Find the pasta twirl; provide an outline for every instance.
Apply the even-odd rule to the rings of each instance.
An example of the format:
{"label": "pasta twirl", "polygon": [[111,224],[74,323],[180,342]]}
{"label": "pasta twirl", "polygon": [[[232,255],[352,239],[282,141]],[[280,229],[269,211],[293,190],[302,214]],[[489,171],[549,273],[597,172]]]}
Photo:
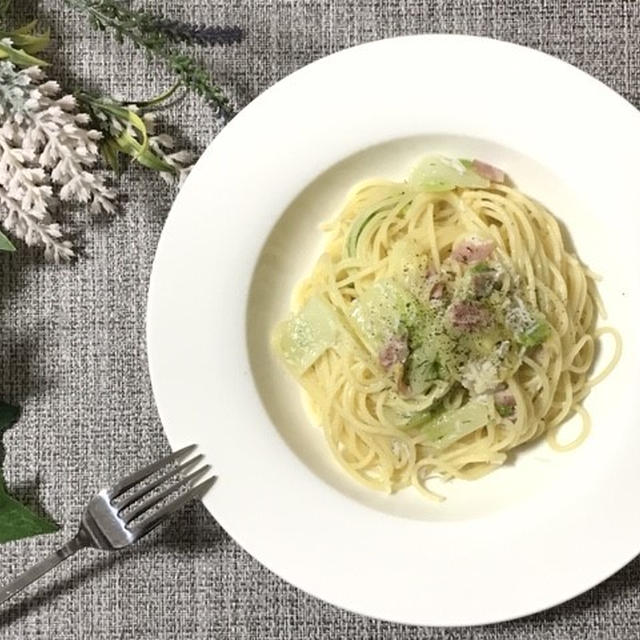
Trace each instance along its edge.
{"label": "pasta twirl", "polygon": [[[612,328],[595,328],[602,312],[593,276],[565,246],[557,221],[541,205],[505,183],[502,172],[483,163],[432,156],[422,160],[405,183],[371,179],[352,190],[341,213],[324,228],[329,237],[324,254],[293,296],[294,315],[277,326],[273,345],[303,387],[335,457],[351,476],[375,490],[393,491],[412,485],[431,498],[441,497],[428,488],[429,477],[475,479],[502,464],[513,448],[545,434],[553,448],[563,450],[577,446],[588,434],[590,421],[581,404],[591,387],[613,369],[622,349],[619,334]],[[617,343],[613,359],[597,377],[590,379],[596,342],[605,333],[611,334]],[[560,443],[556,432],[565,419],[576,411],[582,419],[582,431],[571,443]]]}

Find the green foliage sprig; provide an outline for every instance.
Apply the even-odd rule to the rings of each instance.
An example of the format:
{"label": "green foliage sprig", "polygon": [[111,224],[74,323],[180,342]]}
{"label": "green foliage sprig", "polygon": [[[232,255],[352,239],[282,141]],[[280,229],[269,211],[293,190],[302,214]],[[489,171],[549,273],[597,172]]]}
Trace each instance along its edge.
{"label": "green foliage sprig", "polygon": [[170,156],[161,157],[149,144],[150,137],[149,122],[143,114],[147,111],[156,107],[173,95],[179,85],[177,83],[168,91],[148,101],[127,104],[83,91],[76,92],[75,96],[81,106],[91,117],[93,126],[104,134],[100,144],[101,153],[105,162],[117,174],[121,174],[122,164],[120,160],[121,155],[127,156],[142,165],[153,170],[168,174],[179,173],[179,169],[174,165],[169,163]]}
{"label": "green foliage sprig", "polygon": [[166,35],[170,39],[176,42],[184,42],[190,44],[197,44],[203,46],[228,45],[240,42],[243,37],[243,30],[236,26],[213,27],[200,24],[198,25],[193,25],[176,20],[170,20],[163,18],[155,18],[155,28]]}
{"label": "green foliage sprig", "polygon": [[[47,62],[33,55],[41,52],[48,46],[50,39],[49,31],[37,32],[37,22],[35,20],[15,30],[5,30],[0,28],[0,60],[8,60],[19,67],[40,66],[48,66]],[[0,7],[0,20],[2,19],[11,0],[4,0],[4,5]]]}
{"label": "green foliage sprig", "polygon": [[19,409],[0,401],[0,543],[11,541],[35,535],[54,532],[58,530],[57,525],[48,519],[41,517],[13,498],[8,493],[1,473],[4,456],[4,450],[1,440],[3,432],[10,428],[18,418],[20,413]]}
{"label": "green foliage sprig", "polygon": [[143,11],[129,8],[116,0],[64,0],[70,5],[85,13],[94,27],[102,31],[111,30],[118,43],[128,39],[138,48],[146,50],[148,54],[163,59],[185,86],[199,94],[223,116],[229,118],[233,113],[228,99],[219,85],[212,80],[208,72],[191,57],[176,48],[176,43],[183,42],[202,45],[227,44],[240,41],[242,34],[238,27],[209,28],[189,25],[165,19]]}
{"label": "green foliage sprig", "polygon": [[[115,210],[115,194],[94,171],[98,164],[98,149],[108,166],[120,173],[122,156],[159,172],[165,180],[185,177],[194,157],[187,151],[174,151],[172,138],[165,133],[156,133],[152,110],[172,96],[181,83],[204,97],[225,116],[231,116],[229,101],[222,90],[192,58],[175,47],[182,43],[210,46],[230,44],[242,40],[240,28],[195,26],[127,8],[114,0],[64,0],[69,4],[85,12],[95,27],[114,31],[117,41],[129,39],[138,47],[164,60],[181,81],[168,91],[150,100],[128,103],[78,90],[72,95],[63,95],[59,82],[47,79],[41,68],[50,64],[37,56],[50,43],[49,31],[39,31],[36,20],[16,29],[9,29],[5,19],[12,0],[0,0],[0,160],[3,170],[0,180],[0,223],[26,245],[44,245],[46,256],[58,262],[74,257],[71,242],[64,239],[60,225],[52,220],[50,209],[55,202],[79,201],[93,211],[111,212]],[[2,472],[4,457],[2,435],[19,417],[19,409],[0,401],[0,543],[58,530],[57,524],[40,516],[13,498],[6,489]],[[0,231],[0,252],[16,251],[12,242]]]}
{"label": "green foliage sprig", "polygon": [[[52,209],[58,200],[88,203],[90,211],[112,213],[115,209],[115,192],[100,174],[95,173],[99,168],[99,154],[116,175],[131,161],[157,171],[166,182],[183,181],[195,158],[191,151],[176,149],[172,136],[158,130],[153,110],[173,95],[179,86],[186,86],[203,96],[224,118],[232,115],[230,104],[221,87],[212,81],[207,71],[183,51],[182,43],[205,46],[226,45],[240,41],[244,33],[237,27],[215,27],[188,24],[143,11],[131,9],[118,0],[64,0],[70,5],[82,11],[94,27],[113,32],[117,41],[131,40],[137,48],[165,61],[177,77],[178,83],[167,92],[148,101],[123,101],[81,90],[67,96],[58,82],[47,79],[42,70],[49,62],[37,56],[50,42],[49,32],[40,30],[35,20],[16,29],[6,24],[7,11],[13,0],[0,0],[0,116],[4,121],[0,136],[0,161],[8,168],[0,177],[0,223],[14,236],[30,245],[45,246],[45,256],[57,262],[71,259],[76,254],[52,215]],[[16,251],[12,241],[0,231],[0,252]]]}

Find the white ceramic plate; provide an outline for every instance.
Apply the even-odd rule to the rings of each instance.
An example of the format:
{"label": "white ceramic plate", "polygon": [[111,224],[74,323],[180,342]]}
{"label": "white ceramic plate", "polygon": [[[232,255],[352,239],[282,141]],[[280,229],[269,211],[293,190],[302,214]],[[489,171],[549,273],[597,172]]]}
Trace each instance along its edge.
{"label": "white ceramic plate", "polygon": [[[640,114],[617,94],[573,67],[538,52],[497,41],[459,36],[426,35],[370,43],[327,57],[283,79],[242,111],[210,145],[175,202],[160,242],[151,281],[148,316],[148,340],[151,375],[161,417],[172,447],[198,442],[220,478],[204,504],[228,532],[259,561],[291,583],[326,601],[370,616],[420,625],[462,625],[487,623],[529,614],[573,597],[616,571],[640,552],[640,433],[639,404],[640,356],[637,333],[640,282],[638,156],[640,145]],[[508,465],[481,481],[447,484],[448,502],[436,506],[409,490],[393,496],[378,495],[356,485],[333,463],[320,431],[305,414],[297,388],[270,354],[269,336],[274,324],[287,313],[292,288],[320,254],[322,238],[316,226],[334,214],[349,187],[357,180],[375,175],[401,179],[420,155],[435,150],[454,155],[478,157],[506,169],[518,186],[547,205],[566,225],[582,259],[603,276],[601,292],[613,323],[624,335],[624,357],[615,371],[586,401],[595,426],[589,440],[573,453],[555,454],[543,443],[527,448]]]}

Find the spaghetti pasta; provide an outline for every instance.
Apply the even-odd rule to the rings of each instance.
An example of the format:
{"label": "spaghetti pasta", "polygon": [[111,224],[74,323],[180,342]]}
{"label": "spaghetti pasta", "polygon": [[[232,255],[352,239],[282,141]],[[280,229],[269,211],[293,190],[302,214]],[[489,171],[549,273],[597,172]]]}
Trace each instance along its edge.
{"label": "spaghetti pasta", "polygon": [[[431,157],[424,160],[405,183],[371,180],[358,185],[349,195],[341,213],[323,228],[329,236],[326,248],[310,276],[303,280],[293,296],[294,315],[276,328],[274,346],[301,384],[336,459],[352,477],[371,488],[389,492],[413,485],[430,498],[441,499],[427,484],[430,477],[474,479],[504,463],[510,450],[545,434],[552,448],[562,451],[579,445],[587,436],[591,422],[581,403],[591,388],[612,370],[620,356],[621,340],[615,328],[596,328],[598,315],[603,313],[593,276],[567,248],[556,219],[539,204],[503,181],[503,173],[483,163]],[[611,361],[595,378],[590,378],[597,342],[607,332],[617,344]],[[569,443],[560,443],[557,430],[573,412],[583,420],[580,434]]]}

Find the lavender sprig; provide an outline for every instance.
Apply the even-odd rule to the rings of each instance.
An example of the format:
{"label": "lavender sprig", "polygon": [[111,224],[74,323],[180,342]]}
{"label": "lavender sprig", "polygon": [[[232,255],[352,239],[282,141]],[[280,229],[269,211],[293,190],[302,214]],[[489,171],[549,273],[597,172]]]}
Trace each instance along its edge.
{"label": "lavender sprig", "polygon": [[235,26],[215,27],[202,24],[194,25],[175,20],[171,20],[162,18],[153,18],[152,23],[159,32],[163,33],[171,40],[177,42],[182,42],[204,46],[229,45],[241,42],[244,35],[243,30],[239,27]]}
{"label": "lavender sprig", "polygon": [[[215,33],[199,27],[190,32],[188,28],[170,28],[171,22],[162,17],[139,10],[130,9],[117,0],[65,0],[66,3],[85,13],[93,26],[101,30],[112,30],[117,41],[121,42],[126,38],[132,41],[136,47],[145,49],[149,54],[164,60],[170,68],[180,79],[185,86],[199,94],[225,118],[231,118],[232,110],[229,101],[220,87],[212,80],[207,71],[192,58],[175,48],[176,41],[184,41],[189,34],[213,38]],[[222,45],[225,38],[219,33]],[[227,33],[228,37],[234,33]]]}

